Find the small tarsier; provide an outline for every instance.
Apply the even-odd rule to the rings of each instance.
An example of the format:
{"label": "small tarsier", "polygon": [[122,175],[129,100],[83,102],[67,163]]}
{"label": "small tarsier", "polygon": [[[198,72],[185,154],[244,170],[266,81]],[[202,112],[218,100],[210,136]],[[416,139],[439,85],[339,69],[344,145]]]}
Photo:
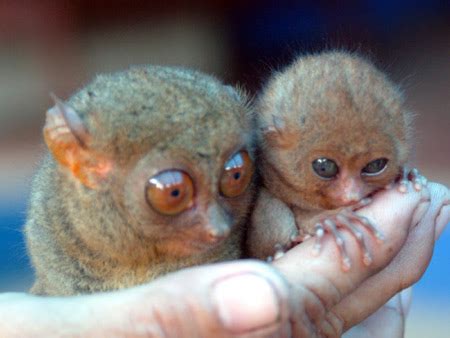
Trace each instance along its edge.
{"label": "small tarsier", "polygon": [[416,189],[420,190],[427,180],[414,169],[410,170],[406,167],[411,149],[411,114],[405,107],[401,91],[387,77],[364,58],[345,52],[325,52],[321,54],[301,57],[284,71],[273,76],[259,98],[256,109],[256,124],[261,151],[259,167],[264,187],[260,191],[252,217],[248,241],[250,255],[263,259],[281,254],[287,248],[313,235],[316,239],[315,249],[319,253],[325,232],[329,232],[334,237],[342,258],[343,270],[350,270],[351,264],[340,229],[347,229],[356,237],[362,250],[364,264],[369,265],[372,259],[360,227],[365,227],[380,240],[384,237],[367,218],[358,215],[355,211],[370,203],[371,195],[399,180],[399,191],[407,192],[408,180],[412,180]]}
{"label": "small tarsier", "polygon": [[241,258],[246,218],[254,194],[252,136],[247,100],[244,94],[210,76],[188,69],[148,66],[108,75],[99,76],[65,103],[54,96],[55,106],[48,110],[43,135],[50,151],[35,177],[32,188],[30,207],[25,229],[29,251],[36,273],[36,281],[30,292],[43,295],[68,295],[118,289],[144,283],[166,273],[191,265]]}

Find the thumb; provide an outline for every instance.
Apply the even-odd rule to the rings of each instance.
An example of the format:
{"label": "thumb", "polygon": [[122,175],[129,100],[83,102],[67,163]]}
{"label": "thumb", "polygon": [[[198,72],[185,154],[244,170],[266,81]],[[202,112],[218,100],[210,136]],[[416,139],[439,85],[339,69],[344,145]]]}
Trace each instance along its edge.
{"label": "thumb", "polygon": [[233,337],[237,336],[258,337],[269,335],[285,336],[289,329],[288,287],[280,275],[269,265],[255,261],[243,261],[205,266],[178,271],[145,285],[125,290],[84,296],[60,298],[48,298],[25,295],[0,296],[0,315],[16,333],[7,331],[0,323],[0,336],[7,337],[45,336],[50,337],[82,336],[91,337],[103,336],[114,337]]}

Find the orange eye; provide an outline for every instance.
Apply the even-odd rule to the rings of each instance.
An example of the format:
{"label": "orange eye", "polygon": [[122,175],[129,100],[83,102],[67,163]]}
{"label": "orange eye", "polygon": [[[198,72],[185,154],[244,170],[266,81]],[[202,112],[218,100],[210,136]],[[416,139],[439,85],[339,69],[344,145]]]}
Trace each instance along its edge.
{"label": "orange eye", "polygon": [[193,204],[194,189],[192,180],[185,172],[177,170],[166,170],[150,178],[147,183],[145,193],[147,201],[157,212],[166,215],[175,215],[191,207]]}
{"label": "orange eye", "polygon": [[240,195],[245,191],[249,184],[251,180],[254,170],[253,164],[247,152],[245,151],[240,151],[232,156],[225,164],[223,173],[221,178],[220,185],[220,190],[223,195],[227,197],[236,197]]}

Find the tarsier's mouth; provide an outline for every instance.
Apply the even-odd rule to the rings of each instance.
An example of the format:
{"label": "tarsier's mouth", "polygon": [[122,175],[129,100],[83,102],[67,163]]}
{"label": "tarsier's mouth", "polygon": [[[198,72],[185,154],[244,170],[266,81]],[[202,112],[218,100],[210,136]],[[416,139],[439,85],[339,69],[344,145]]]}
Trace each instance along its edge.
{"label": "tarsier's mouth", "polygon": [[183,244],[184,249],[192,254],[195,253],[202,253],[207,252],[214,249],[223,243],[226,238],[226,237],[213,242],[211,242],[199,240],[194,240],[184,241]]}
{"label": "tarsier's mouth", "polygon": [[215,248],[220,245],[230,237],[230,231],[220,234],[212,235],[214,234],[204,233],[195,237],[196,238],[188,237],[190,238],[181,236],[177,239],[185,249],[197,252],[201,252],[210,250]]}

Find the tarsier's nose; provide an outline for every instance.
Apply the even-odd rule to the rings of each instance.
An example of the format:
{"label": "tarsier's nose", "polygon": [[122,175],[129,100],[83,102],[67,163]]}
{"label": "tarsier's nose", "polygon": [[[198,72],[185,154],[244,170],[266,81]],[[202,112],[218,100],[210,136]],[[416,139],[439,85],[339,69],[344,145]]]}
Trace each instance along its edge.
{"label": "tarsier's nose", "polygon": [[341,206],[348,206],[354,204],[359,201],[364,197],[363,187],[362,186],[362,182],[354,178],[346,178],[342,183],[340,191],[338,195],[338,201]]}
{"label": "tarsier's nose", "polygon": [[205,241],[213,243],[218,242],[224,239],[229,236],[232,223],[231,217],[227,214],[225,210],[216,204],[214,204],[208,207],[207,216],[205,227],[204,237]]}

